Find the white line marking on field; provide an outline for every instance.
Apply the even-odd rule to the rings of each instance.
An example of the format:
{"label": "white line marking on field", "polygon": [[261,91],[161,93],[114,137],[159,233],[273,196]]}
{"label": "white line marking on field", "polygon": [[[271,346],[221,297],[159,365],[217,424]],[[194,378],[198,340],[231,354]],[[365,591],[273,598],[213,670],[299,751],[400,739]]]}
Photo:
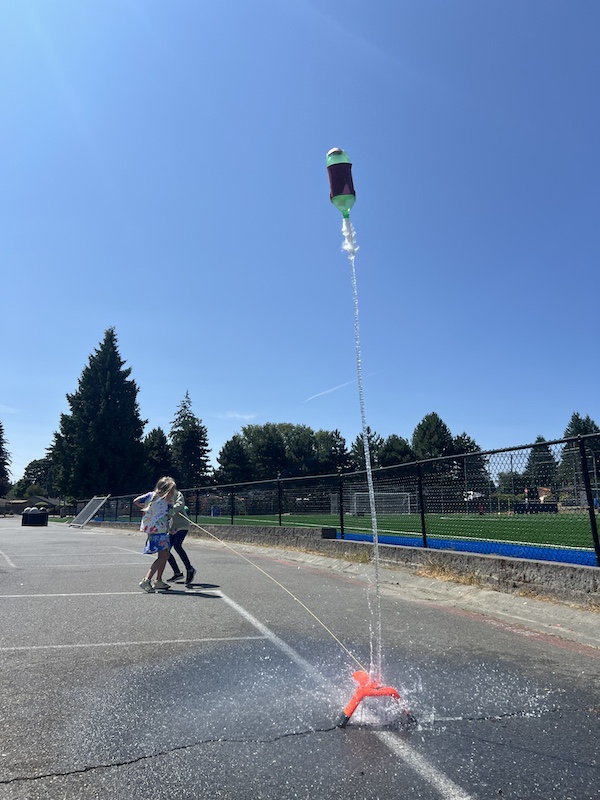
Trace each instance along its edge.
{"label": "white line marking on field", "polygon": [[155,641],[151,640],[118,642],[105,642],[81,644],[40,645],[5,647],[0,647],[0,652],[54,650],[95,648],[118,647],[145,646],[160,646],[174,644],[241,641],[260,641],[264,640],[265,636],[233,636],[231,637],[209,637],[193,639],[159,640]]}
{"label": "white line marking on field", "polygon": [[0,551],[0,555],[4,558],[9,566],[13,568],[17,568],[16,566],[6,554],[2,551]]}
{"label": "white line marking on field", "polygon": [[473,796],[466,792],[433,766],[404,741],[395,734],[387,731],[374,731],[375,736],[395,754],[439,792],[443,800],[473,800]]}
{"label": "white line marking on field", "polygon": [[[473,800],[472,797],[434,767],[423,757],[416,752],[393,732],[375,731],[377,738],[396,756],[401,759],[424,780],[435,788],[440,794],[442,800]],[[224,594],[220,593],[223,600],[249,622],[269,640],[296,663],[313,676],[317,676],[321,682],[325,682],[325,678],[308,662],[303,658],[299,654],[248,612]]]}

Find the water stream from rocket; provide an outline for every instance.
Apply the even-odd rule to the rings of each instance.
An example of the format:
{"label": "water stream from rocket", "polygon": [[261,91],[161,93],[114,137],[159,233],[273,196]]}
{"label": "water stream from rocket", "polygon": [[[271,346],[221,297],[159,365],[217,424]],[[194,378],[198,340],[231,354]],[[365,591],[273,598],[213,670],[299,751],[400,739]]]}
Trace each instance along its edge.
{"label": "water stream from rocket", "polygon": [[368,431],[366,420],[362,371],[361,345],[360,338],[358,297],[355,264],[355,257],[358,247],[356,243],[355,232],[349,218],[343,218],[342,230],[344,240],[342,248],[348,255],[351,271],[354,312],[354,325],[357,377],[364,449],[373,542],[373,557],[375,576],[375,609],[371,608],[370,598],[369,605],[371,616],[375,618],[375,636],[371,628],[370,647],[370,672],[372,677],[378,680],[382,680],[382,638],[378,535],[377,520]]}

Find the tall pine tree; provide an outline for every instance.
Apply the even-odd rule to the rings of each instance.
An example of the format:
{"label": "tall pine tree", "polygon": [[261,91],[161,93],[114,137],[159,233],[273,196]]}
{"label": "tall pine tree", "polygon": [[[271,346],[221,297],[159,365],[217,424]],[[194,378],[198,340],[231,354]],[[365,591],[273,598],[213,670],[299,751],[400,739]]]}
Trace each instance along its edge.
{"label": "tall pine tree", "polygon": [[179,405],[174,419],[171,424],[170,439],[174,470],[174,477],[181,488],[189,489],[208,484],[210,480],[210,471],[208,437],[206,428],[201,421],[191,410],[191,400],[187,390],[184,399]]}
{"label": "tall pine tree", "polygon": [[[571,494],[577,502],[583,498],[585,490],[579,447],[577,442],[571,442],[563,446],[558,474],[560,480],[565,487],[570,487]],[[564,438],[574,437],[600,433],[600,428],[590,416],[582,417],[578,412],[574,411],[564,432]],[[588,471],[591,467],[597,473],[595,478],[592,472],[591,479],[596,482],[598,473],[598,464],[600,464],[600,440],[597,438],[586,441],[586,452],[593,455],[593,466],[588,462]]]}
{"label": "tall pine tree", "polygon": [[523,475],[526,487],[529,489],[529,500],[537,500],[539,497],[539,488],[555,491],[558,465],[550,447],[542,436],[538,436],[535,441],[536,446],[531,449]]}
{"label": "tall pine tree", "polygon": [[91,356],[80,377],[77,391],[66,396],[72,413],[61,415],[59,432],[54,434],[54,441],[51,450],[55,482],[62,495],[85,499],[98,494],[120,495],[138,491],[144,467],[144,452],[142,441],[144,422],[140,417],[137,399],[138,387],[129,377],[131,368],[125,369],[118,350],[115,330],[111,327],[105,333],[104,340]]}
{"label": "tall pine tree", "polygon": [[413,452],[418,460],[436,458],[454,453],[453,438],[450,430],[437,413],[433,412],[424,417],[414,430],[411,443]]}
{"label": "tall pine tree", "polygon": [[[365,453],[364,448],[364,438],[363,434],[359,434],[351,445],[350,452],[350,460],[353,466],[353,469],[362,471],[366,469]],[[384,443],[383,438],[367,426],[366,431],[372,468],[376,468],[380,466],[379,456]]]}
{"label": "tall pine tree", "polygon": [[145,454],[146,470],[146,476],[145,483],[154,485],[160,477],[165,476],[172,475],[173,471],[173,461],[170,446],[166,434],[160,426],[151,430],[146,436],[143,441]]}
{"label": "tall pine tree", "polygon": [[11,462],[11,458],[7,448],[3,425],[0,421],[0,496],[4,497],[10,488],[11,484],[10,479],[9,467]]}

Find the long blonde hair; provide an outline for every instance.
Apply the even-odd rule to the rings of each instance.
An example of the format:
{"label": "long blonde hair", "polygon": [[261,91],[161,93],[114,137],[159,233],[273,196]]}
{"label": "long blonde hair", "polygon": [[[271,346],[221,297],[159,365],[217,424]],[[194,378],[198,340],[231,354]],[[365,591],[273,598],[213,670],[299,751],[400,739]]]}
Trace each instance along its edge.
{"label": "long blonde hair", "polygon": [[176,489],[176,482],[172,477],[164,476],[158,480],[154,490],[154,499],[166,499],[168,495]]}

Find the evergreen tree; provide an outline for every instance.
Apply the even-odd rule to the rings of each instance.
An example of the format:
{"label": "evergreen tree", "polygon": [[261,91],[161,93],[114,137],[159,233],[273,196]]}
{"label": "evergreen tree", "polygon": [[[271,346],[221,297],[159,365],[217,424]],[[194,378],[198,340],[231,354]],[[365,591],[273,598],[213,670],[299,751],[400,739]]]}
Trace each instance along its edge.
{"label": "evergreen tree", "polygon": [[5,437],[3,424],[0,421],[0,496],[4,497],[9,490],[11,485],[9,467],[11,462],[11,458],[7,448],[7,444]]}
{"label": "evergreen tree", "polygon": [[253,480],[252,470],[246,449],[244,445],[244,438],[239,434],[235,434],[232,438],[224,444],[219,453],[217,460],[220,465],[216,472],[215,478],[219,484],[234,484],[248,482]]}
{"label": "evergreen tree", "polygon": [[215,476],[219,483],[235,483],[274,479],[279,475],[285,477],[334,473],[339,468],[347,469],[348,465],[348,454],[345,441],[338,430],[332,432],[321,430],[316,433],[308,426],[289,423],[267,423],[263,425],[247,425],[222,447],[218,458],[219,468]]}
{"label": "evergreen tree", "polygon": [[55,433],[51,453],[55,482],[61,494],[77,498],[87,498],[97,494],[126,494],[138,490],[143,472],[143,454],[142,435],[144,423],[140,417],[137,400],[138,386],[129,378],[131,368],[125,369],[118,350],[115,329],[109,327],[100,345],[89,358],[89,362],[82,372],[77,391],[66,396],[72,413],[60,415],[60,432]]}
{"label": "evergreen tree", "polygon": [[[575,442],[565,444],[562,450],[561,461],[558,471],[558,477],[566,493],[564,499],[572,499],[576,504],[582,500],[584,493],[584,483],[579,445]],[[574,412],[564,432],[564,438],[583,436],[590,434],[600,433],[600,427],[588,416],[584,418],[578,413]],[[598,472],[598,466],[600,462],[600,437],[585,441],[586,452],[588,456],[588,469],[592,482],[594,481],[593,470],[593,465],[596,461],[596,476]]]}
{"label": "evergreen tree", "polygon": [[552,489],[553,493],[556,491],[556,485],[558,464],[551,450],[544,437],[538,436],[535,441],[536,446],[531,449],[523,475],[526,487],[529,489],[529,499],[534,500],[538,499],[538,491],[539,487]]}
{"label": "evergreen tree", "polygon": [[412,448],[418,460],[430,459],[454,454],[453,437],[448,427],[442,420],[437,413],[433,412],[424,417],[414,430],[412,438]]}
{"label": "evergreen tree", "polygon": [[458,459],[453,465],[456,476],[456,465],[460,464],[458,472],[464,485],[463,491],[466,493],[472,491],[479,493],[486,496],[495,489],[488,470],[486,457],[476,455],[481,452],[480,446],[469,436],[464,432],[452,439],[452,450],[455,455],[467,455],[462,459]]}
{"label": "evergreen tree", "polygon": [[398,435],[392,434],[384,441],[379,454],[379,463],[381,467],[393,466],[397,464],[409,463],[415,460],[413,451],[408,441]]}
{"label": "evergreen tree", "polygon": [[317,470],[317,474],[332,474],[340,470],[347,470],[349,467],[349,453],[347,449],[346,442],[338,429],[332,431],[320,430],[315,433],[315,450]]}
{"label": "evergreen tree", "polygon": [[497,490],[499,494],[510,495],[516,497],[523,494],[526,484],[524,476],[517,471],[513,470],[499,472],[497,478],[498,486]]}
{"label": "evergreen tree", "polygon": [[167,476],[173,474],[173,461],[170,446],[166,434],[160,426],[151,430],[144,438],[143,443],[145,455],[145,463],[146,479],[145,483],[154,485],[159,478],[163,476]]}
{"label": "evergreen tree", "polygon": [[600,429],[596,423],[587,415],[584,419],[580,414],[576,412],[574,412],[564,432],[563,438],[567,438],[589,434],[600,433]]}
{"label": "evergreen tree", "polygon": [[210,451],[207,430],[198,417],[191,410],[192,403],[187,390],[185,395],[176,412],[175,418],[172,422],[169,436],[173,461],[173,476],[181,488],[189,489],[208,484],[210,480],[210,464],[208,455]]}
{"label": "evergreen tree", "polygon": [[[358,471],[365,470],[366,466],[364,447],[364,438],[362,434],[359,434],[354,441],[350,449],[350,454],[351,468]],[[384,441],[380,435],[374,432],[367,425],[366,432],[370,455],[372,468],[380,467],[380,454]]]}

